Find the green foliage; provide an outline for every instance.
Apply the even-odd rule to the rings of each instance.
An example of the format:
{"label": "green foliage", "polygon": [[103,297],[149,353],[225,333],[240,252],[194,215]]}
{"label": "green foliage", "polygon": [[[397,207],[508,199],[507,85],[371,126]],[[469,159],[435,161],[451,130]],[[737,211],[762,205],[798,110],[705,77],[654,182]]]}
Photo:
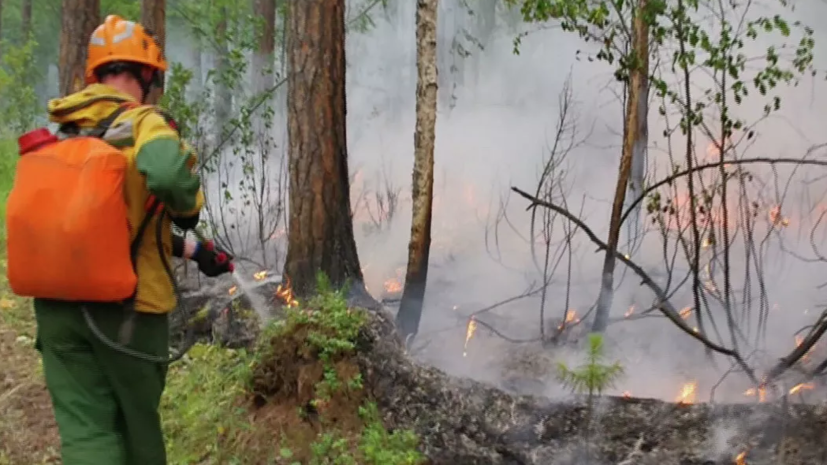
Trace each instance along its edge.
{"label": "green foliage", "polygon": [[[16,144],[14,140],[0,138],[0,223],[4,224],[6,200],[11,189],[13,182],[17,157]],[[5,235],[5,226],[0,231],[0,239],[3,239]]]}
{"label": "green foliage", "polygon": [[[297,308],[288,308],[286,321],[270,324],[264,331],[262,340],[267,341],[285,334],[291,334],[301,330],[306,330],[306,341],[308,348],[314,352],[324,367],[323,380],[315,387],[319,402],[329,400],[331,394],[345,387],[352,390],[361,389],[361,376],[357,374],[353,379],[340,380],[334,366],[335,361],[355,350],[357,338],[366,318],[365,310],[348,308],[344,289],[333,289],[327,277],[320,272],[317,276],[317,293],[305,304]],[[265,360],[271,357],[266,346],[259,355]]]}
{"label": "green foliage", "polygon": [[[637,11],[637,1],[619,0],[593,2],[585,0],[505,0],[509,5],[520,5],[525,20],[531,22],[558,21],[564,30],[575,32],[587,42],[595,42],[599,48],[594,58],[615,65],[615,79],[626,82],[630,70],[636,67],[634,50],[630,47],[632,34],[632,18],[639,14],[648,28],[653,50],[666,50],[671,56],[671,72],[693,71],[699,67],[716,80],[716,87],[705,92],[688,106],[680,88],[675,88],[653,71],[649,72],[652,87],[660,97],[677,106],[681,113],[681,129],[685,132],[691,127],[708,125],[703,111],[712,106],[718,107],[723,134],[716,135],[712,140],[723,140],[735,130],[746,127],[750,122],[732,117],[731,104],[740,105],[752,90],[762,97],[767,97],[763,117],[781,108],[780,96],[768,94],[780,84],[797,84],[797,77],[814,71],[812,67],[814,45],[813,30],[798,21],[789,22],[780,15],[752,17],[748,4],[733,6],[731,11],[720,11],[698,0],[687,0],[667,3],[663,0],[648,0],[644,12]],[[787,41],[795,29],[800,35],[791,57],[783,55],[780,50],[792,48],[785,43],[768,47],[765,54],[759,57],[747,56],[745,50],[749,42],[764,41],[774,34],[776,39]],[[708,7],[716,13],[711,21],[696,21],[697,15]],[[659,112],[664,116],[668,110],[661,105]],[[520,36],[515,41],[515,51],[518,51]],[[786,2],[779,2],[779,6],[787,6]],[[763,65],[755,68],[756,61]],[[707,126],[705,132],[711,132]]]}
{"label": "green foliage", "polygon": [[358,440],[358,446],[354,449],[348,439],[335,432],[322,433],[311,446],[312,456],[310,465],[417,465],[425,462],[425,458],[417,449],[420,441],[414,432],[407,430],[399,430],[389,433],[382,423],[376,404],[368,401],[364,406],[359,408],[359,415],[364,423],[364,427]]}
{"label": "green foliage", "polygon": [[193,80],[194,76],[192,71],[179,63],[172,63],[169,72],[163,95],[160,101],[159,106],[174,115],[176,122],[183,137],[188,140],[193,136],[199,122],[199,118],[205,113],[208,107],[207,101],[203,99],[188,99],[187,95],[194,86]]}
{"label": "green foliage", "polygon": [[39,111],[38,100],[32,82],[36,80],[38,75],[33,53],[37,45],[34,40],[30,40],[23,45],[4,47],[2,58],[0,62],[0,137],[4,131],[8,135],[15,137],[32,128],[36,122]]}
{"label": "green foliage", "polygon": [[574,392],[580,394],[587,394],[590,398],[595,394],[599,395],[614,384],[623,374],[623,367],[617,362],[610,364],[604,364],[604,343],[602,335],[595,333],[589,334],[586,362],[578,368],[572,369],[562,362],[558,362],[558,378]]}
{"label": "green foliage", "polygon": [[365,406],[361,407],[359,413],[365,423],[365,428],[362,434],[359,448],[368,464],[379,465],[415,465],[424,462],[424,456],[416,450],[420,440],[414,432],[407,430],[399,430],[389,433],[382,423],[376,404],[369,401]]}
{"label": "green foliage", "polygon": [[170,464],[181,465],[196,463],[205,456],[222,457],[221,439],[238,430],[249,426],[244,419],[245,410],[240,401],[246,396],[246,388],[251,358],[244,350],[233,350],[211,345],[196,344],[189,352],[185,361],[171,365],[166,389],[160,409],[165,433]]}

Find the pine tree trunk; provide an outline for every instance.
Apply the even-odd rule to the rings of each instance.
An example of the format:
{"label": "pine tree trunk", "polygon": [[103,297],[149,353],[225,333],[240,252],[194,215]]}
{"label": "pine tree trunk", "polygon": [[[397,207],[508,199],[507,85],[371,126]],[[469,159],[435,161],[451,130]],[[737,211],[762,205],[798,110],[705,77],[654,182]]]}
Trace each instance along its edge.
{"label": "pine tree trunk", "polygon": [[415,152],[412,187],[412,220],[408,262],[404,289],[397,321],[400,333],[405,340],[418,332],[426,287],[431,237],[433,193],[435,135],[438,83],[437,52],[437,22],[438,0],[418,0],[416,18],[417,65],[418,75],[416,94],[416,128],[414,136]]}
{"label": "pine tree trunk", "polygon": [[643,10],[646,8],[647,0],[638,0],[637,10],[633,22],[633,41],[631,49],[634,56],[633,65],[630,70],[623,145],[616,190],[611,213],[609,233],[601,278],[601,285],[592,332],[604,332],[608,324],[613,298],[614,273],[616,262],[615,256],[622,226],[620,222],[631,173],[633,159],[636,150],[640,151],[640,145],[647,142],[646,100],[648,96],[649,46],[649,27],[644,18]]}
{"label": "pine tree trunk", "polygon": [[100,7],[99,0],[63,0],[62,7],[62,23],[59,52],[58,67],[59,71],[60,93],[64,96],[80,90],[85,86],[85,64],[89,39],[100,22]]}
{"label": "pine tree trunk", "polygon": [[255,16],[263,20],[264,26],[258,38],[258,42],[257,47],[254,53],[252,64],[252,74],[253,88],[256,93],[264,92],[272,87],[274,83],[273,72],[275,42],[276,0],[254,0],[253,7]]}
{"label": "pine tree trunk", "polygon": [[[154,34],[155,38],[162,50],[165,50],[165,22],[166,0],[142,0],[141,7],[141,24],[148,29]],[[146,101],[151,104],[157,104],[163,92],[164,77],[162,73],[161,87],[153,90],[147,98]]]}
{"label": "pine tree trunk", "polygon": [[23,43],[25,43],[31,38],[32,24],[32,0],[23,0],[21,12],[21,35]]}
{"label": "pine tree trunk", "polygon": [[[2,33],[3,29],[2,25],[3,7],[3,0],[0,0],[0,39],[2,39]],[[0,59],[1,61],[3,56],[2,45],[2,41],[0,41]]]}
{"label": "pine tree trunk", "polygon": [[325,273],[333,285],[363,286],[350,213],[349,185],[347,159],[345,75],[345,0],[292,0],[290,4],[288,44],[288,115],[290,192],[289,197],[289,233],[285,272],[297,294],[305,297],[315,289],[317,271]]}

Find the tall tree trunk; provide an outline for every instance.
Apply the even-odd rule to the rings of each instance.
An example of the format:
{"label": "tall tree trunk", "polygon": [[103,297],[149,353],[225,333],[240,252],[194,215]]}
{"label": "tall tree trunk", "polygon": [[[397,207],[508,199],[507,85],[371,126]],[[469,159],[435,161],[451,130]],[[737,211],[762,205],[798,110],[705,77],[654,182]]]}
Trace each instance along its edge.
{"label": "tall tree trunk", "polygon": [[85,66],[88,44],[92,33],[100,22],[100,7],[99,0],[63,0],[62,7],[62,23],[60,40],[58,65],[59,71],[60,93],[64,96],[82,89],[85,84]]}
{"label": "tall tree trunk", "polygon": [[1,61],[3,56],[2,45],[2,30],[3,32],[2,24],[3,4],[3,0],[0,0],[0,59]]}
{"label": "tall tree trunk", "polygon": [[291,0],[289,15],[288,56],[288,122],[290,191],[289,196],[289,232],[285,271],[298,295],[307,295],[315,289],[316,272],[322,271],[335,287],[349,283],[353,286],[363,286],[350,213],[349,185],[347,159],[345,74],[345,0]]}
{"label": "tall tree trunk", "polygon": [[[224,131],[224,127],[230,117],[232,110],[232,97],[231,90],[228,86],[225,80],[219,80],[215,82],[216,89],[215,92],[215,134],[220,140]],[[229,68],[229,54],[227,12],[225,7],[221,7],[221,20],[217,26],[216,37],[217,47],[215,50],[218,74],[223,77],[226,76]]]}
{"label": "tall tree trunk", "polygon": [[32,0],[23,0],[21,14],[21,35],[23,43],[25,43],[31,38],[32,24]]}
{"label": "tall tree trunk", "polygon": [[412,219],[408,261],[404,290],[399,311],[397,315],[397,325],[402,336],[405,340],[418,333],[427,281],[431,235],[434,171],[434,154],[438,83],[437,52],[437,22],[438,0],[418,0],[416,18],[417,65],[418,76],[416,94],[416,127],[414,136],[415,152],[412,186]]}
{"label": "tall tree trunk", "polygon": [[255,16],[261,18],[264,22],[264,27],[259,36],[257,46],[253,56],[252,67],[252,74],[253,88],[256,93],[264,92],[272,87],[274,83],[273,72],[275,44],[276,0],[253,0],[253,8]]}
{"label": "tall tree trunk", "polygon": [[633,19],[632,40],[633,65],[630,70],[624,129],[624,138],[619,172],[612,209],[609,232],[601,279],[601,286],[592,331],[603,332],[607,327],[613,299],[614,275],[616,260],[615,256],[622,226],[620,222],[635,154],[645,150],[648,135],[647,122],[648,75],[649,67],[649,26],[643,14],[648,0],[638,0],[637,8]]}
{"label": "tall tree trunk", "polygon": [[202,59],[203,49],[200,38],[193,36],[190,40],[191,65],[190,69],[192,73],[192,77],[187,90],[189,99],[199,99],[203,86],[203,76]]}
{"label": "tall tree trunk", "polygon": [[[141,5],[141,24],[153,33],[159,46],[163,50],[165,50],[165,22],[166,0],[142,0]],[[161,87],[153,90],[147,98],[147,103],[153,104],[157,104],[163,92],[164,77],[162,73],[161,80]]]}

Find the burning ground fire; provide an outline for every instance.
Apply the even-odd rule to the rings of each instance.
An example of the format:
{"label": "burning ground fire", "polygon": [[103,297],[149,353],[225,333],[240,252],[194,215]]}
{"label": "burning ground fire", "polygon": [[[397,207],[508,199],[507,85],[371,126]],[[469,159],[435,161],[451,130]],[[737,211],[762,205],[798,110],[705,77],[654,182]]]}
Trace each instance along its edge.
{"label": "burning ground fire", "polygon": [[468,322],[466,330],[466,334],[465,341],[463,349],[463,357],[467,357],[467,351],[468,345],[470,341],[473,337],[476,331],[477,327],[477,323],[475,319],[471,318]]}
{"label": "burning ground fire", "polygon": [[294,297],[292,289],[289,278],[285,275],[284,283],[278,285],[275,295],[283,302],[285,306],[290,307],[298,307],[299,303]]}
{"label": "burning ground fire", "polygon": [[[300,304],[294,297],[289,278],[285,275],[283,284],[279,284],[274,295],[282,301],[285,306],[290,307],[296,307]],[[253,274],[253,279],[257,281],[263,281],[268,275],[268,271],[262,270]],[[238,286],[234,284],[228,291],[229,295],[234,295],[238,290]]]}
{"label": "burning ground fire", "polygon": [[686,405],[695,403],[696,399],[697,387],[697,381],[691,381],[683,385],[676,400],[676,403]]}

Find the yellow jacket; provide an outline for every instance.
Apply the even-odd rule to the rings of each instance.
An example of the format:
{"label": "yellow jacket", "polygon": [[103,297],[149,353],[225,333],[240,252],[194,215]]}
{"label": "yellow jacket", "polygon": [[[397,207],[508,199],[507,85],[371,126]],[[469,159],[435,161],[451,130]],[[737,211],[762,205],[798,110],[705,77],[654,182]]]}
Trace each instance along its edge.
{"label": "yellow jacket", "polygon": [[[178,217],[193,217],[199,213],[204,201],[199,177],[194,173],[197,157],[160,114],[151,107],[143,106],[125,111],[114,121],[105,137],[106,141],[122,150],[128,160],[129,166],[125,182],[125,197],[128,208],[128,220],[134,242],[138,227],[146,216],[147,201],[151,193],[164,204],[169,214]],[[176,298],[171,280],[163,267],[156,240],[157,216],[150,221],[142,238],[137,257],[137,269],[138,283],[135,310],[150,313],[167,313],[176,307]],[[51,100],[48,105],[50,120],[59,124],[74,123],[83,129],[93,128],[120,107],[122,103],[135,101],[132,97],[103,84],[93,84],[80,91],[65,97]],[[172,262],[171,219],[166,215],[161,226],[163,251],[167,261]]]}

